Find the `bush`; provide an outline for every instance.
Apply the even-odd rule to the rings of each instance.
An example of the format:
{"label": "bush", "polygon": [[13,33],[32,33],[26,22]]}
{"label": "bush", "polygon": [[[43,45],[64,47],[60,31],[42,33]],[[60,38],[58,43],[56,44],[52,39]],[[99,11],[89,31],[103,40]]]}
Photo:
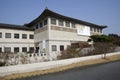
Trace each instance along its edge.
{"label": "bush", "polygon": [[66,50],[62,51],[60,56],[58,56],[58,59],[65,59],[78,57],[82,56],[80,53],[80,48],[76,48],[75,46],[69,46]]}

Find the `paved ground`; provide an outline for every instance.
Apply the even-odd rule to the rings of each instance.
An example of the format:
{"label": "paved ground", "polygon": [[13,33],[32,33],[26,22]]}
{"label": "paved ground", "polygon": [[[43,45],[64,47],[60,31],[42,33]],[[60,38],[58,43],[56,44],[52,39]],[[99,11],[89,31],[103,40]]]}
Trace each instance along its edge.
{"label": "paved ground", "polygon": [[91,67],[81,68],[77,68],[70,70],[62,72],[50,74],[38,76],[28,77],[29,78],[15,79],[18,80],[120,80],[120,61],[116,61],[118,62],[113,62],[105,64],[92,66]]}

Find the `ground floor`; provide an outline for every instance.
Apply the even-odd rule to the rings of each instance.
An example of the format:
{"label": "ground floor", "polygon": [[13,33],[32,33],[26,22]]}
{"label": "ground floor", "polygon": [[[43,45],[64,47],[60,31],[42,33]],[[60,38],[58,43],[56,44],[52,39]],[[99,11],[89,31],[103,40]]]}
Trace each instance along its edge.
{"label": "ground floor", "polygon": [[8,53],[12,52],[12,53],[25,52],[34,52],[34,43],[0,43],[0,53],[4,52]]}

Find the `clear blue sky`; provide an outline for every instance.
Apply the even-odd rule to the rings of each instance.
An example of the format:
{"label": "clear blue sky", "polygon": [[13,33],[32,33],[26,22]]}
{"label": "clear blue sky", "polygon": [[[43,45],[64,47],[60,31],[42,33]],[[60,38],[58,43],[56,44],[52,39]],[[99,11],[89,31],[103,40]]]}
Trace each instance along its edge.
{"label": "clear blue sky", "polygon": [[40,15],[47,5],[48,9],[49,9],[53,11],[61,14],[67,16],[75,18],[89,22],[94,23],[100,25],[107,25],[108,27],[108,28],[104,30],[105,35],[106,34],[110,33],[114,33],[120,35],[120,0],[0,0],[0,23],[5,23],[14,24],[23,25],[24,23],[28,23]]}

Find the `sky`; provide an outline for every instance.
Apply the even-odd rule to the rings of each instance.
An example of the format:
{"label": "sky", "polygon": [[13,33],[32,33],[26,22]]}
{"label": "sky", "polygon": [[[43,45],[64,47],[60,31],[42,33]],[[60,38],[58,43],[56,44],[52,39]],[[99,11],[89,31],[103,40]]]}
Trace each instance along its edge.
{"label": "sky", "polygon": [[74,18],[85,21],[96,24],[101,25],[106,25],[109,27],[103,30],[104,34],[111,34],[111,33],[120,35],[120,0],[0,0],[0,23],[14,24],[21,25],[25,24],[30,22],[36,18],[43,12],[46,7],[51,10],[57,13]]}

